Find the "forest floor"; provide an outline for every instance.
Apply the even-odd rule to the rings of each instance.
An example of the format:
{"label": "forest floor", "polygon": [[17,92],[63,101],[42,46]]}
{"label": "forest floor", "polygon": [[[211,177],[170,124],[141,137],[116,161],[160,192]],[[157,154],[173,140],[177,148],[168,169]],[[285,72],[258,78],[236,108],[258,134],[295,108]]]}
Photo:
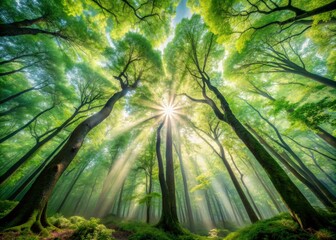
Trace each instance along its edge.
{"label": "forest floor", "polygon": [[[34,234],[30,232],[0,232],[0,240],[68,240],[85,239],[89,240],[93,239],[120,240],[146,240],[150,239],[155,240],[227,240],[258,240],[263,239],[286,240],[332,240],[336,239],[336,213],[330,213],[322,212],[329,221],[335,228],[326,228],[315,231],[305,231],[299,228],[298,224],[294,222],[288,213],[282,213],[270,219],[263,220],[239,229],[230,227],[228,223],[224,225],[229,229],[221,228],[203,232],[202,236],[195,234],[186,232],[185,235],[178,236],[172,235],[146,223],[128,221],[111,216],[103,219],[91,218],[88,220],[79,216],[73,216],[66,218],[61,215],[56,215],[48,218],[50,223],[55,226],[57,230],[54,228],[49,230],[49,236],[43,236]],[[0,218],[13,208],[16,204],[9,201],[0,202]]]}
{"label": "forest floor", "polygon": [[112,234],[113,238],[115,238],[117,240],[128,240],[129,238],[133,233],[130,231],[119,229],[121,228],[114,224],[109,224],[105,226],[109,227],[108,228],[113,230]]}
{"label": "forest floor", "polygon": [[[76,229],[72,224],[70,228],[66,228],[55,230],[50,230],[48,238],[30,233],[16,232],[0,232],[0,240],[64,240],[89,239],[132,240],[146,240],[150,239],[155,240],[223,240],[258,240],[263,239],[286,240],[332,240],[336,239],[336,233],[327,229],[322,229],[313,233],[304,231],[298,228],[294,222],[290,219],[288,214],[282,214],[270,219],[253,224],[230,233],[221,229],[215,229],[211,230],[208,236],[202,236],[193,234],[189,234],[181,236],[173,236],[147,224],[135,222],[113,223],[102,225],[99,220],[95,219],[86,220],[82,221],[82,218],[77,216],[69,218],[74,222],[74,220],[81,222]],[[64,227],[69,222],[63,217],[58,217],[54,224]]]}

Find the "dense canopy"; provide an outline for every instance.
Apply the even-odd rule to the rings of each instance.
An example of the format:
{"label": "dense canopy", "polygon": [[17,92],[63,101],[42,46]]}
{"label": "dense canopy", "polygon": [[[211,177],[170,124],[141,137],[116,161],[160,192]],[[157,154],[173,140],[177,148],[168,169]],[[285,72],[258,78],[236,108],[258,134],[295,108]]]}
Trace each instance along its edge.
{"label": "dense canopy", "polygon": [[78,0],[2,0],[0,5],[0,237],[45,237],[68,239],[208,239],[327,239],[336,237],[336,25],[336,0],[270,0]]}

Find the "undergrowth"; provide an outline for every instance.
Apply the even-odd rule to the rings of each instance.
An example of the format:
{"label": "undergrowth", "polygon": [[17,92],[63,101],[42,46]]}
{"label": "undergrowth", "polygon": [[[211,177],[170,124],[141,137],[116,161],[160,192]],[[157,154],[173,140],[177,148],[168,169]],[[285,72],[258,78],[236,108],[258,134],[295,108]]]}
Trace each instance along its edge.
{"label": "undergrowth", "polygon": [[153,226],[144,223],[134,222],[120,222],[122,223],[117,223],[117,224],[120,229],[120,230],[127,231],[132,233],[129,238],[129,240],[200,240],[209,239],[206,237],[204,237],[196,235],[191,233],[186,230],[183,231],[186,232],[182,235],[174,235],[166,232]]}
{"label": "undergrowth", "polygon": [[[100,219],[92,218],[88,220],[82,217],[78,216],[73,216],[69,218],[65,218],[64,216],[58,214],[48,218],[49,221],[54,227],[48,229],[50,234],[50,235],[47,239],[61,239],[61,238],[56,237],[60,234],[65,230],[72,233],[67,239],[76,240],[112,240],[112,234],[113,230],[106,228],[106,226],[100,223]],[[45,236],[41,236],[30,232],[2,232],[0,235],[0,239],[5,240],[34,240],[45,239]],[[10,210],[16,206],[18,202],[9,201],[5,200],[6,201],[0,201],[0,218],[6,215]],[[54,226],[56,228],[56,232]]]}
{"label": "undergrowth", "polygon": [[[291,217],[288,213],[282,213],[270,219],[260,221],[231,233],[224,239],[227,240],[291,240],[331,240],[336,239],[335,233],[330,230],[326,229],[321,229],[317,231],[311,232],[303,231],[296,222],[293,221]],[[329,215],[329,218],[333,218],[333,216]]]}
{"label": "undergrowth", "polygon": [[[126,232],[129,240],[203,240],[207,239],[220,240],[308,240],[331,240],[336,239],[336,233],[327,228],[309,232],[301,230],[296,222],[294,222],[288,213],[282,213],[270,219],[264,220],[237,230],[235,230],[235,226],[229,224],[225,224],[227,229],[214,229],[210,230],[207,237],[193,234],[184,229],[184,235],[174,235],[152,226],[145,223],[135,222],[125,222],[120,219],[105,219],[104,224],[116,226],[117,231]],[[92,218],[88,220],[79,216],[74,216],[67,218],[61,215],[55,215],[49,218],[50,223],[57,228],[56,233],[60,233],[65,230],[71,233],[67,238],[59,238],[55,233],[55,228],[48,230],[55,237],[47,239],[62,239],[85,240],[113,240],[112,234],[114,230],[109,229],[104,225],[100,223],[100,219]],[[44,237],[26,232],[6,232],[0,234],[0,239],[9,240],[34,240],[45,239]],[[17,202],[7,201],[0,201],[0,218],[8,213],[12,208],[16,206]],[[336,226],[336,213],[328,213],[320,210],[320,214],[324,215],[330,222]]]}

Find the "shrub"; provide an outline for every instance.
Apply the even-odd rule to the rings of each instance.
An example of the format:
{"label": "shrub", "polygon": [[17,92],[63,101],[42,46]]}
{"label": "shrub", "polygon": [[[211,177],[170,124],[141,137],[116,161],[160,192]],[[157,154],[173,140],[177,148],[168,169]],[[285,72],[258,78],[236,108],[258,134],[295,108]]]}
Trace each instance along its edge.
{"label": "shrub", "polygon": [[133,234],[129,237],[129,240],[171,240],[171,238],[166,235],[163,231],[157,230],[153,228],[154,229],[147,229],[141,230]]}
{"label": "shrub", "polygon": [[77,225],[81,225],[83,222],[88,221],[86,219],[80,216],[71,216],[69,219],[72,224]]}
{"label": "shrub", "polygon": [[99,219],[92,218],[88,221],[84,221],[77,226],[77,228],[71,238],[71,239],[78,240],[108,240],[113,239],[112,236],[112,230],[107,228],[103,225],[99,223]]}
{"label": "shrub", "polygon": [[206,239],[208,238],[203,238],[200,236],[195,235],[191,234],[185,234],[187,235],[183,235],[176,237],[175,236],[171,239],[184,240],[195,240],[202,239]]}
{"label": "shrub", "polygon": [[321,240],[331,240],[336,239],[336,234],[334,234],[331,232],[325,229],[322,229],[318,231],[314,234],[316,238],[316,239]]}
{"label": "shrub", "polygon": [[260,221],[256,223],[241,229],[236,232],[229,234],[224,240],[241,240],[245,239],[254,240],[264,239],[281,240],[286,240],[307,239],[311,239],[312,235],[306,232],[301,230],[296,222],[294,222],[288,213],[284,213],[286,214],[281,214],[268,220]]}
{"label": "shrub", "polygon": [[72,228],[73,226],[73,224],[68,219],[64,217],[59,215],[60,216],[54,216],[49,218],[49,222],[53,225],[58,228]]}

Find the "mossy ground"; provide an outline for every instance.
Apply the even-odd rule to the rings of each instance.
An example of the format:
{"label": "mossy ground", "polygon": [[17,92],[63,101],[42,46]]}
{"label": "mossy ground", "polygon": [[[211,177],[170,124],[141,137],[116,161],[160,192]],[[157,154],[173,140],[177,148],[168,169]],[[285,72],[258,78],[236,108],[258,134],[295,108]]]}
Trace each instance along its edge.
{"label": "mossy ground", "polygon": [[[321,229],[317,231],[304,231],[299,228],[298,224],[293,221],[289,214],[284,213],[269,219],[255,223],[235,231],[234,228],[222,229],[213,229],[206,233],[202,236],[190,233],[186,229],[183,235],[177,236],[163,231],[153,226],[144,223],[136,222],[125,222],[120,219],[108,218],[103,220],[92,218],[88,220],[78,216],[74,216],[67,218],[60,215],[56,215],[49,218],[50,223],[55,227],[48,228],[49,236],[34,234],[30,232],[0,232],[0,240],[49,240],[53,239],[64,240],[86,240],[110,240],[114,239],[119,240],[201,240],[209,239],[220,240],[332,240],[336,238],[336,214],[322,212],[335,227],[334,229],[329,228]],[[0,201],[0,217],[4,216],[11,209],[18,203],[16,202],[4,201]]]}
{"label": "mossy ground", "polygon": [[[287,213],[283,213],[270,219],[264,220],[240,229],[237,231],[231,233],[223,240],[331,240],[336,239],[336,235],[335,230],[330,229],[320,229],[317,231],[304,231],[300,229],[298,224],[292,220],[291,216]],[[327,218],[335,224],[335,214],[327,214]]]}

